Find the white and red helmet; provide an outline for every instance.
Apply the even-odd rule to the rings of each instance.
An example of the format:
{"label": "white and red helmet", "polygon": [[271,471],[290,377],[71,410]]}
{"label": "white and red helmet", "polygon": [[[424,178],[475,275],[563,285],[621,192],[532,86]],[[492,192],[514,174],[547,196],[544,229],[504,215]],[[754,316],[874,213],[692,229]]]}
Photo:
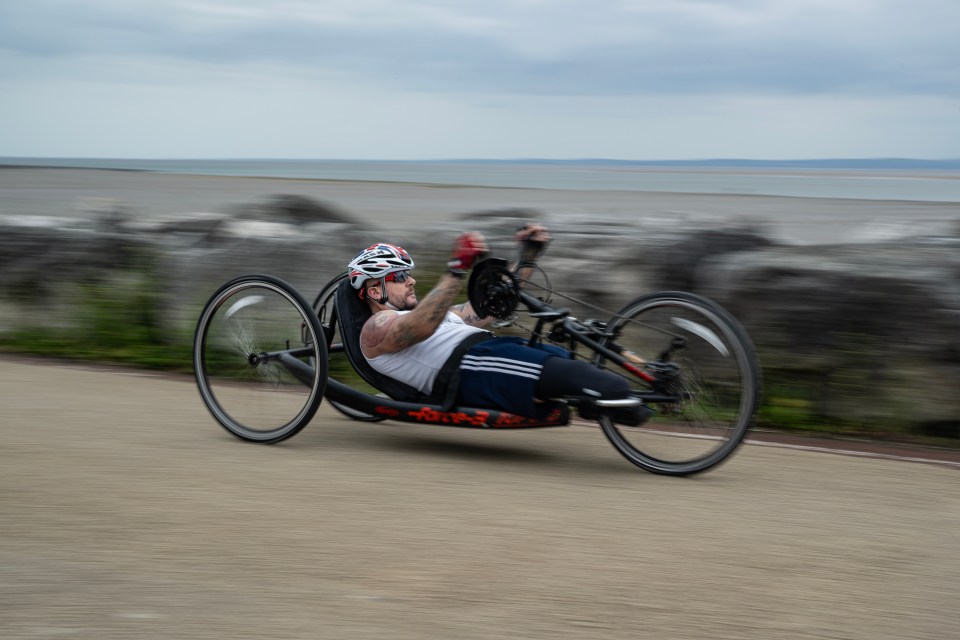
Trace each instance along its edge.
{"label": "white and red helmet", "polygon": [[383,243],[377,243],[364,250],[353,259],[348,265],[348,272],[351,285],[356,289],[361,289],[365,280],[382,278],[389,273],[413,269],[415,265],[409,254],[402,248],[394,245]]}

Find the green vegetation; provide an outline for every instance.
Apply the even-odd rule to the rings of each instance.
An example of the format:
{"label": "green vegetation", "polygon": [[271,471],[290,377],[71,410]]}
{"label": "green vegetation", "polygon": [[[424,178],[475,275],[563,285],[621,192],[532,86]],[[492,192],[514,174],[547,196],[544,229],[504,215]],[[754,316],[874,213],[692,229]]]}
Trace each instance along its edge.
{"label": "green vegetation", "polygon": [[[69,297],[77,302],[71,306],[73,316],[66,324],[59,317],[52,322],[20,327],[0,335],[0,349],[10,352],[99,362],[120,363],[146,368],[189,372],[191,368],[191,335],[167,335],[157,315],[160,307],[158,297],[160,289],[155,284],[151,268],[142,268],[128,274],[121,280],[80,283],[73,286]],[[46,314],[38,310],[37,315],[41,317]]]}
{"label": "green vegetation", "polygon": [[939,446],[958,447],[957,423],[928,422],[918,410],[923,406],[917,392],[910,390],[898,380],[878,378],[877,374],[869,375],[853,365],[846,367],[804,369],[776,364],[789,361],[762,354],[764,385],[762,401],[756,420],[756,427],[809,435],[871,439]]}

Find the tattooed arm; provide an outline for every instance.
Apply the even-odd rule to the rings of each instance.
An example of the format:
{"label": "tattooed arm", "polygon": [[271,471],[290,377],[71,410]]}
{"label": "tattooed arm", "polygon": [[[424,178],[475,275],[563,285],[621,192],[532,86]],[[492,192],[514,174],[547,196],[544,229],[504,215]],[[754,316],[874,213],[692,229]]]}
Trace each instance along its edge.
{"label": "tattooed arm", "polygon": [[384,354],[400,351],[425,340],[435,332],[458,294],[462,280],[451,274],[444,274],[434,288],[409,313],[401,314],[391,310],[383,310],[373,315],[365,324],[362,330],[360,340],[363,352],[369,359]]}
{"label": "tattooed arm", "polygon": [[474,310],[470,301],[462,304],[456,305],[450,308],[450,311],[459,316],[466,324],[477,327],[482,327],[491,323],[495,319],[491,317],[480,317],[478,313]]}
{"label": "tattooed arm", "polygon": [[[476,232],[466,232],[459,235],[455,241],[447,265],[448,271],[429,294],[408,313],[402,315],[394,311],[382,309],[373,315],[364,325],[360,339],[362,349],[367,358],[372,358],[387,353],[395,353],[425,340],[434,334],[457,296],[463,278],[475,261],[487,253],[488,248],[483,235]],[[410,280],[407,285],[412,287],[416,280]],[[394,310],[399,308],[390,304]]]}

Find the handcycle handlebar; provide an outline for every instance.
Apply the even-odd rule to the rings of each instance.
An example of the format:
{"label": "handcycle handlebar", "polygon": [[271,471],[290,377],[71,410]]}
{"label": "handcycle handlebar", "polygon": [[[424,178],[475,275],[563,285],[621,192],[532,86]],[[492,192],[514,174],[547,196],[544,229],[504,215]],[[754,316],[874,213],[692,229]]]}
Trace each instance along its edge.
{"label": "handcycle handlebar", "polygon": [[545,322],[554,322],[560,320],[570,315],[570,308],[555,308],[532,295],[520,290],[518,293],[521,302],[526,305],[530,312],[529,315]]}

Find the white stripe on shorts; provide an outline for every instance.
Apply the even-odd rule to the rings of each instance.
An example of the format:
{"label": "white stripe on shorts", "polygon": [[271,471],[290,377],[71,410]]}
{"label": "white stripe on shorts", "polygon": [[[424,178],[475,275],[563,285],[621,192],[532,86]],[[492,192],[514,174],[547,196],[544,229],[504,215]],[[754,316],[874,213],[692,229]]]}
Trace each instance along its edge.
{"label": "white stripe on shorts", "polygon": [[542,365],[528,362],[497,357],[481,357],[465,355],[460,368],[473,371],[482,371],[535,379],[539,379]]}
{"label": "white stripe on shorts", "polygon": [[463,361],[477,364],[482,363],[511,365],[536,371],[542,370],[542,365],[537,363],[532,363],[527,361],[490,356],[477,356],[468,354],[464,356]]}

